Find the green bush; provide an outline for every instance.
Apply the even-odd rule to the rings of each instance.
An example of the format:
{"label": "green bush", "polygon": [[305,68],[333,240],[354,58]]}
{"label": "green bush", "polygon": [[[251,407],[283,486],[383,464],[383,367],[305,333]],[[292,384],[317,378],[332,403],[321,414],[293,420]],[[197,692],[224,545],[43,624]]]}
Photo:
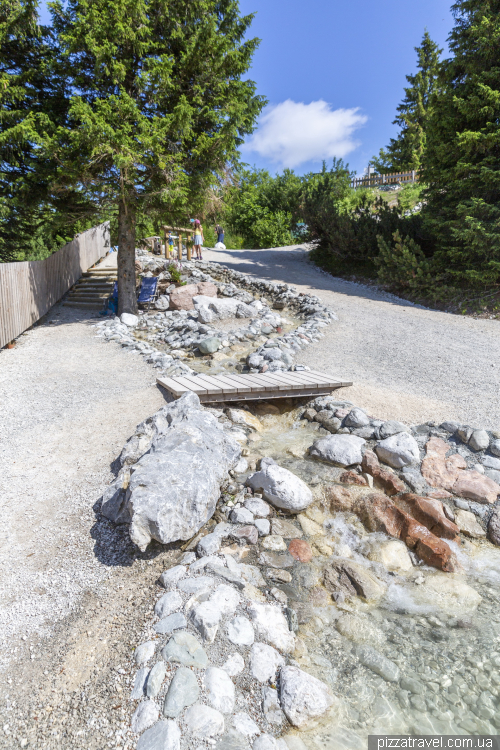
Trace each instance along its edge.
{"label": "green bush", "polygon": [[421,288],[422,283],[429,273],[428,264],[422,251],[418,244],[410,237],[402,238],[398,230],[393,235],[394,246],[391,246],[380,234],[377,238],[379,254],[375,259],[375,263],[378,269],[378,277],[380,281],[403,288],[408,288],[413,291]]}

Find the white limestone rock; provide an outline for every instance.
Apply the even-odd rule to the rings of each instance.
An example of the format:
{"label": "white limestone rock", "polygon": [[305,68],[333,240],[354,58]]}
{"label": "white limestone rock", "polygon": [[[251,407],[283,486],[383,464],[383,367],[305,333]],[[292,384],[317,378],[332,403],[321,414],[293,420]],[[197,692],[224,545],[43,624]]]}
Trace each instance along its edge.
{"label": "white limestone rock", "polygon": [[263,643],[254,643],[250,653],[250,671],[253,677],[262,683],[266,683],[270,680],[275,680],[277,670],[286,664],[283,658],[271,645]]}
{"label": "white limestone rock", "polygon": [[258,636],[263,640],[270,644],[283,653],[292,653],[295,647],[295,638],[294,633],[289,630],[288,623],[280,608],[271,604],[266,604],[255,602],[251,602],[248,609],[253,624]]}
{"label": "white limestone rock", "polygon": [[225,670],[217,667],[210,667],[205,671],[204,683],[208,696],[208,700],[213,708],[225,714],[232,713],[235,703],[235,687],[231,678]]}
{"label": "white limestone rock", "polygon": [[323,682],[295,666],[286,666],[281,669],[280,692],[280,700],[282,708],[287,718],[294,727],[304,727],[313,719],[324,715],[333,704],[333,697],[328,686]]}
{"label": "white limestone rock", "polygon": [[136,750],[180,750],[180,744],[181,734],[179,728],[175,722],[171,720],[159,721],[141,735],[137,744]]}
{"label": "white limestone rock", "polygon": [[262,492],[264,498],[276,507],[293,512],[299,512],[309,506],[313,501],[313,495],[310,489],[301,479],[291,472],[275,463],[271,458],[261,459],[261,469],[247,478],[247,485],[255,491]]}
{"label": "white limestone rock", "polygon": [[140,734],[155,723],[158,719],[159,715],[158,707],[155,702],[150,699],[139,704],[131,719],[131,727],[133,732]]}
{"label": "white limestone rock", "polygon": [[184,721],[189,732],[196,737],[203,739],[210,738],[220,735],[224,732],[224,717],[219,711],[210,707],[200,703],[196,703],[188,709],[184,717]]}
{"label": "white limestone rock", "polygon": [[133,328],[137,326],[139,322],[138,316],[128,313],[123,313],[120,317],[120,322],[128,327]]}
{"label": "white limestone rock", "polygon": [[376,452],[379,460],[397,469],[414,464],[420,461],[420,457],[419,448],[415,438],[406,432],[400,432],[379,442],[375,447]]}
{"label": "white limestone rock", "polygon": [[182,607],[182,599],[180,595],[177,591],[170,591],[163,595],[157,602],[154,609],[155,613],[159,618],[164,618]]}
{"label": "white limestone rock", "polygon": [[255,636],[253,627],[250,621],[245,616],[237,616],[230,621],[227,626],[227,634],[229,639],[234,645],[245,646],[251,646],[254,642]]}
{"label": "white limestone rock", "polygon": [[309,449],[310,456],[319,460],[344,467],[355,465],[361,463],[363,457],[362,448],[366,442],[363,438],[354,435],[346,434],[336,434],[327,437],[321,438],[315,441]]}
{"label": "white limestone rock", "polygon": [[235,653],[230,655],[226,661],[222,666],[222,669],[227,672],[229,676],[233,677],[241,673],[245,667],[245,663],[243,657],[239,653]]}

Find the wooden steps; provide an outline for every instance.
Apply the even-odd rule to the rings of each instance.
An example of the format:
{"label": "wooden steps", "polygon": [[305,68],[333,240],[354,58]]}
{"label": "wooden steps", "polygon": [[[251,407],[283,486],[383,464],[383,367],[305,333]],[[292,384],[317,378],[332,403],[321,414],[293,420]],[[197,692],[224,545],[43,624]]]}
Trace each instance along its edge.
{"label": "wooden steps", "polygon": [[334,389],[352,385],[352,382],[330,377],[315,371],[290,372],[260,373],[251,375],[226,373],[214,376],[203,374],[169,378],[165,377],[157,377],[157,383],[167,389],[176,399],[188,391],[196,392],[202,402],[215,402],[236,401],[324,395],[329,393]]}
{"label": "wooden steps", "polygon": [[116,269],[110,268],[104,268],[102,269],[96,268],[83,273],[82,277],[72,289],[68,293],[65,300],[62,304],[65,306],[77,308],[99,310],[103,309],[105,301],[113,292],[114,283],[117,279],[117,274]]}

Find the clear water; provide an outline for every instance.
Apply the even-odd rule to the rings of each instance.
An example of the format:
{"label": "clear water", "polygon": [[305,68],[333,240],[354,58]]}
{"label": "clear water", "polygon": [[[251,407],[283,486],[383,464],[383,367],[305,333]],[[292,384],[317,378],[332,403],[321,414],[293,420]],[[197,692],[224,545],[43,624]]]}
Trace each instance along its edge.
{"label": "clear water", "polygon": [[[288,406],[280,416],[260,416],[264,431],[250,436],[248,447],[251,465],[261,456],[270,456],[302,478],[312,489],[317,500],[306,514],[321,525],[324,535],[319,537],[320,545],[328,544],[331,556],[317,552],[310,563],[294,566],[292,583],[281,586],[299,617],[299,647],[294,657],[299,666],[330,685],[336,700],[329,715],[298,734],[310,750],[349,748],[365,750],[367,734],[497,734],[500,730],[500,549],[485,541],[465,540],[454,548],[463,568],[463,574],[446,574],[426,566],[414,566],[407,572],[388,571],[383,565],[367,558],[369,551],[388,539],[382,534],[369,534],[354,515],[332,512],[321,504],[323,487],[337,478],[342,470],[312,461],[306,456],[306,450],[319,435],[314,425],[297,418],[301,410]],[[357,597],[339,605],[334,603],[322,584],[323,569],[336,557],[347,558],[368,568],[387,588],[381,600],[368,604]],[[399,670],[398,681],[391,681],[362,663],[360,648],[370,647],[391,662],[394,675]],[[319,539],[314,535],[308,540],[313,546]]]}

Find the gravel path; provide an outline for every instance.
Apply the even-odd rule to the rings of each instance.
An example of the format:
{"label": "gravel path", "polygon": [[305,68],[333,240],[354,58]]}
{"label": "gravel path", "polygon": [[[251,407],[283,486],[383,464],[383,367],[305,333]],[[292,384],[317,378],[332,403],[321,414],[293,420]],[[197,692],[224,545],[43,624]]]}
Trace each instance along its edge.
{"label": "gravel path", "polygon": [[273,280],[292,284],[300,291],[313,292],[337,313],[340,321],[326,329],[326,337],[303,352],[299,361],[315,369],[353,381],[353,387],[342,390],[342,394],[377,417],[397,419],[411,423],[433,420],[453,419],[476,426],[500,430],[500,324],[493,320],[479,320],[421,308],[403,300],[327,274],[308,261],[307,251],[298,246],[268,250],[205,251],[204,258],[222,262],[234,269]]}

